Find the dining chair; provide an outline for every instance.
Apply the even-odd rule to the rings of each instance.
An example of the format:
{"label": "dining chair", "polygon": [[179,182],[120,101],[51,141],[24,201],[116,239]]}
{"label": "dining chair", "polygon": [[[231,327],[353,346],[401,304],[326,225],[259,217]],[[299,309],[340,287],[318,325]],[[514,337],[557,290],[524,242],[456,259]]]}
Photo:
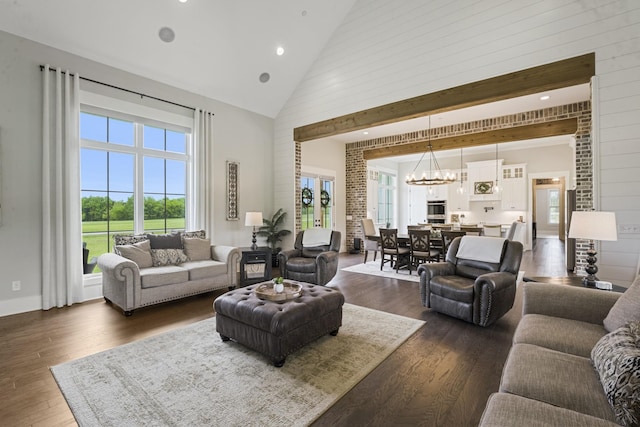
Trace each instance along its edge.
{"label": "dining chair", "polygon": [[397,229],[384,229],[380,228],[381,254],[381,263],[380,270],[382,270],[385,263],[389,262],[393,269],[393,266],[398,273],[400,267],[406,265],[410,267],[410,248],[401,246],[398,243]]}
{"label": "dining chair", "polygon": [[483,228],[483,235],[489,237],[500,237],[502,236],[501,225],[497,224],[499,225],[484,225]]}
{"label": "dining chair", "polygon": [[456,237],[460,237],[466,235],[466,231],[461,230],[459,231],[441,231],[441,256],[443,260],[446,259],[447,252],[449,247],[451,243]]}
{"label": "dining chair", "polygon": [[474,235],[479,236],[483,234],[483,228],[479,227],[471,227],[463,226],[465,227],[460,226],[460,231],[465,231],[467,235]]}
{"label": "dining chair", "polygon": [[364,263],[368,262],[367,261],[369,251],[374,251],[373,260],[376,261],[377,254],[380,249],[380,241],[377,234],[373,220],[369,218],[363,218],[361,222],[363,236],[364,250]]}
{"label": "dining chair", "polygon": [[409,230],[410,254],[409,274],[411,274],[413,266],[417,270],[418,266],[423,263],[437,261],[439,261],[440,251],[432,247],[430,236],[431,234],[430,230]]}

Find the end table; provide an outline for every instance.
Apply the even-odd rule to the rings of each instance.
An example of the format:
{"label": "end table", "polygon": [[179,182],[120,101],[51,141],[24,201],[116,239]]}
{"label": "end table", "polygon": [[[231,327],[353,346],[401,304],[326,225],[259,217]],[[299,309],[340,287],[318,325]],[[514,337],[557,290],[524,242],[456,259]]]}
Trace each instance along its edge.
{"label": "end table", "polygon": [[271,249],[268,247],[258,247],[257,249],[245,248],[241,248],[242,255],[240,262],[240,286],[247,286],[252,284],[271,280],[272,268]]}

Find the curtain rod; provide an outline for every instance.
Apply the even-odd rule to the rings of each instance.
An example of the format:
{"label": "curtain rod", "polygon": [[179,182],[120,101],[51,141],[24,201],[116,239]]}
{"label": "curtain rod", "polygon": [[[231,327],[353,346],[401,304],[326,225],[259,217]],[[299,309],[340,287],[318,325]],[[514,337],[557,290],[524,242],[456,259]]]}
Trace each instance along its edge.
{"label": "curtain rod", "polygon": [[[140,96],[142,98],[146,97],[155,100],[173,105],[192,110],[196,111],[196,108],[160,98],[145,94],[135,91],[117,86],[88,78],[80,76],[79,78],[86,81],[104,86],[122,91]],[[43,71],[46,65],[40,65],[40,70]],[[52,68],[49,68],[49,71],[56,72],[56,69]],[[75,75],[73,73],[69,73],[70,77]],[[214,115],[214,113],[208,112],[209,115]],[[60,71],[64,74],[66,74],[66,71]]]}

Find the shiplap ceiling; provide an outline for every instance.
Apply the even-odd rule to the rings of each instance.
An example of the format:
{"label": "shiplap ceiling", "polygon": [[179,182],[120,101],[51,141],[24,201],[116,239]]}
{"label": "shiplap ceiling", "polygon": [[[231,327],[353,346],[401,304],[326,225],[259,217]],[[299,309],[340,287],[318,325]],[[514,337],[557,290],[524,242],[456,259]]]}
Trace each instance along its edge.
{"label": "shiplap ceiling", "polygon": [[[189,0],[185,3],[171,0],[0,0],[0,30],[10,33],[139,75],[270,117],[275,117],[353,5],[356,0],[240,0]],[[159,32],[162,27],[170,27],[176,33],[173,42],[167,43],[160,39]],[[269,72],[270,78],[267,83],[260,83],[259,76]],[[284,56],[275,55],[278,45],[285,49]],[[64,69],[67,64],[49,64]]]}
{"label": "shiplap ceiling", "polygon": [[[136,74],[270,117],[276,116],[354,4],[356,0],[248,0],[238,1],[216,0],[188,0],[185,4],[175,0],[0,0],[0,30],[4,31]],[[590,99],[588,84],[550,92],[551,99],[543,102],[535,95],[434,115],[430,126],[435,127]],[[368,136],[359,131],[331,137],[338,141],[349,142],[429,128],[428,117],[368,129]],[[175,33],[175,40],[169,44],[160,39],[159,32],[162,27],[170,27]],[[265,72],[270,74],[269,82],[263,84],[258,77]],[[286,49],[283,56],[275,54],[278,45]],[[66,64],[49,64],[65,68]]]}

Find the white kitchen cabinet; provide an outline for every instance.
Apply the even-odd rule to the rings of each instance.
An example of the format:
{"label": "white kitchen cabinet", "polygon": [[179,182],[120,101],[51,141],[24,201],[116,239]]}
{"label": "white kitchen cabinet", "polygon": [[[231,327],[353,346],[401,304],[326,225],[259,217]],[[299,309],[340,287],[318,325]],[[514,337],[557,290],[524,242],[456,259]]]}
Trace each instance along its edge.
{"label": "white kitchen cabinet", "polygon": [[521,211],[527,211],[527,199],[526,164],[515,164],[513,165],[504,165],[502,169],[502,173],[500,185],[502,188],[502,210]]}
{"label": "white kitchen cabinet", "polygon": [[425,186],[426,190],[426,200],[431,201],[448,200],[448,184],[444,185],[437,185]]}
{"label": "white kitchen cabinet", "polygon": [[493,191],[496,179],[496,173],[501,173],[502,167],[503,159],[498,159],[496,164],[496,160],[492,160],[467,163],[469,184],[469,201],[497,201],[501,200],[502,191],[498,192]]}
{"label": "white kitchen cabinet", "polygon": [[409,186],[409,213],[408,224],[414,225],[420,223],[427,223],[427,188],[424,186]]}
{"label": "white kitchen cabinet", "polygon": [[[456,213],[458,212],[469,211],[469,186],[468,173],[466,169],[455,171],[457,182],[448,185],[448,197],[447,206],[449,213]],[[462,184],[463,194],[459,193],[461,173],[462,175]]]}

